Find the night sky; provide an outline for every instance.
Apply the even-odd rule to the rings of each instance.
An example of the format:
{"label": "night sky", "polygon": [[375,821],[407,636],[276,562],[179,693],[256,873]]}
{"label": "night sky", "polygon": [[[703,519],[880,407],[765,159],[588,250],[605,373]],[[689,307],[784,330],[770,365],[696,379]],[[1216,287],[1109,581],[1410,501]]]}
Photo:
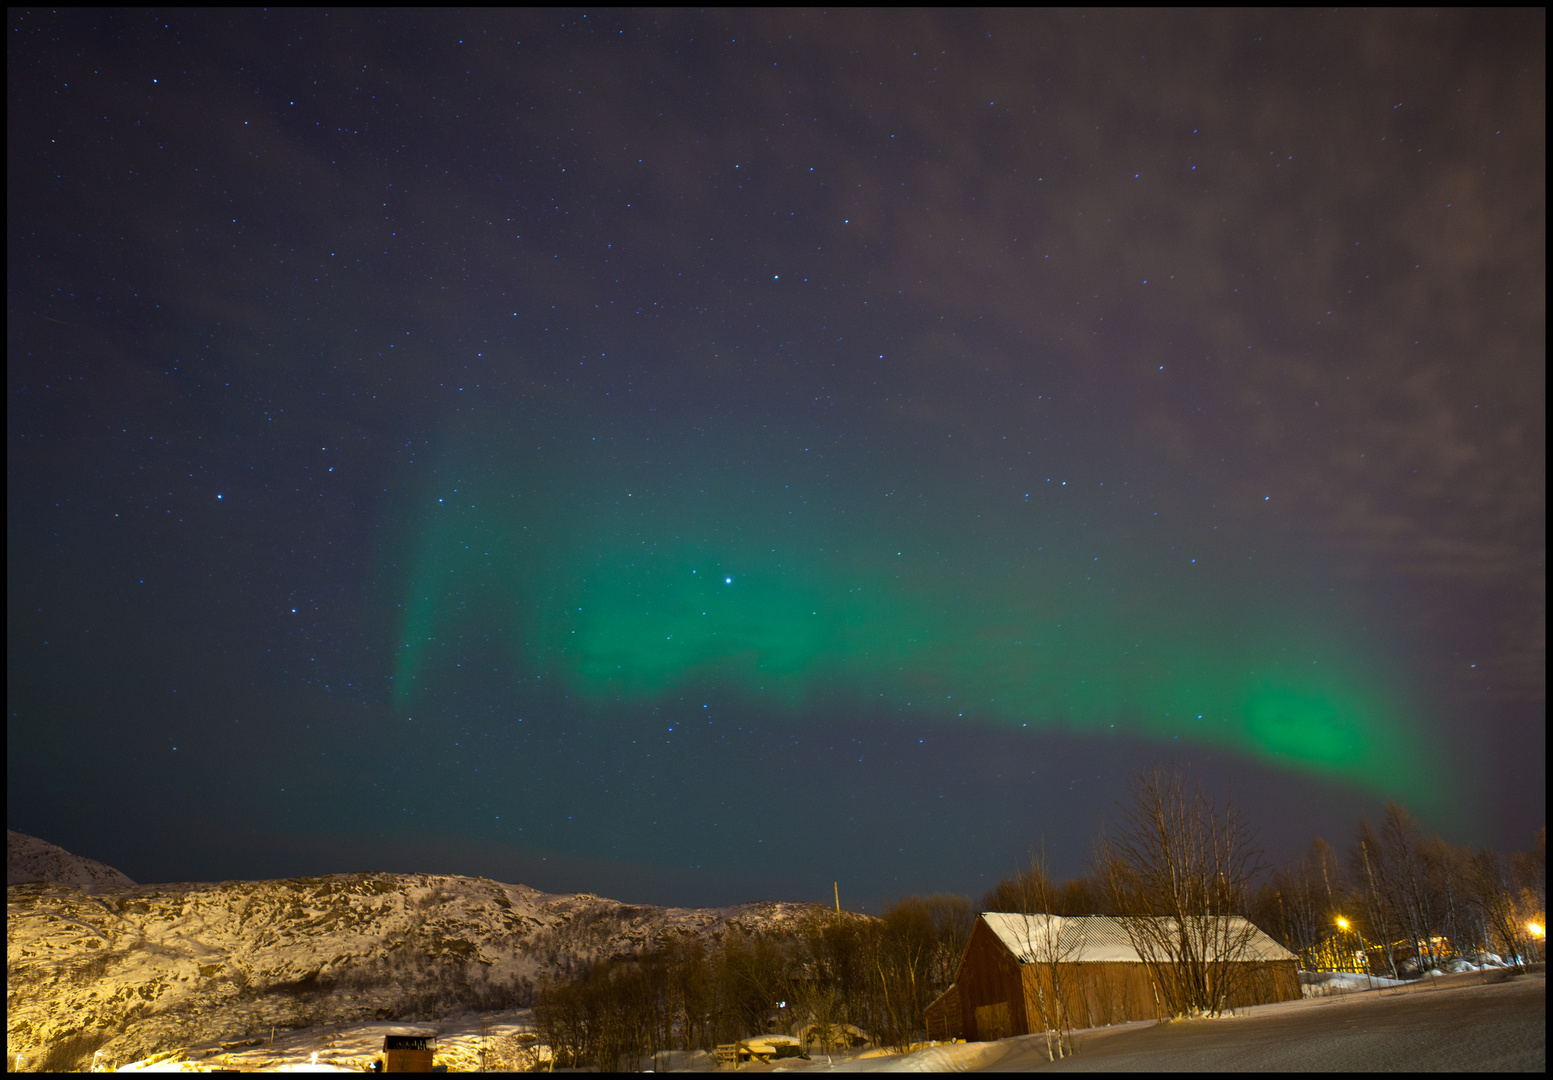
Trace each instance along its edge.
{"label": "night sky", "polygon": [[867,904],[911,892],[981,893],[1044,840],[1055,873],[1076,875],[1133,770],[1172,759],[1241,804],[1276,861],[1320,836],[1344,848],[1357,820],[1396,798],[1452,843],[1524,849],[1545,814],[1545,13],[320,12],[12,12],[8,56],[8,824],[152,882],[383,870],[463,873],[632,901],[700,905],[773,898]]}

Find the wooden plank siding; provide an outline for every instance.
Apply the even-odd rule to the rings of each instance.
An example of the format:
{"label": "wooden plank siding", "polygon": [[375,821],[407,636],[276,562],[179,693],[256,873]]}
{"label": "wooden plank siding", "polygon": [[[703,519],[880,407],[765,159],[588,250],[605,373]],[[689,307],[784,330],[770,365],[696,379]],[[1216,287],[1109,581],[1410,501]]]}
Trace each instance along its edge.
{"label": "wooden plank siding", "polygon": [[[1156,994],[1149,968],[1141,963],[1063,963],[1055,966],[1055,975],[1072,1029],[1080,1029],[1144,1019],[1157,1019],[1167,1015],[1161,998]],[[1225,1008],[1233,1009],[1300,998],[1301,994],[1296,961],[1247,962],[1236,965]],[[1022,971],[1028,1020],[1039,1030],[1055,1020],[1055,1014],[1043,1019],[1041,1001],[1055,1001],[1057,996],[1052,991],[1053,969],[1048,965],[1029,964]]]}
{"label": "wooden plank siding", "polygon": [[986,923],[978,918],[973,928],[955,980],[960,992],[961,1028],[967,1041],[980,1041],[986,1038],[977,1031],[976,1010],[1005,1002],[1008,1006],[1009,1035],[1029,1034],[1025,1013],[1020,964]]}
{"label": "wooden plank siding", "polygon": [[1299,1000],[1303,995],[1298,976],[1298,960],[1266,961],[1238,965],[1228,997],[1228,1007],[1237,1008],[1288,1000]]}
{"label": "wooden plank siding", "polygon": [[965,1038],[962,1024],[959,991],[957,985],[951,985],[948,989],[924,1009],[924,1024],[929,1040],[945,1042]]}
{"label": "wooden plank siding", "polygon": [[[1143,964],[1135,963],[1057,964],[1055,974],[1067,1012],[1071,1028],[1077,1029],[1145,1019],[1157,1019],[1164,1014],[1156,995],[1152,979]],[[1049,965],[1033,964],[1025,966],[1022,972],[1025,993],[1030,1004],[1030,1017],[1040,1031],[1057,1019],[1054,1014],[1043,1019],[1038,989],[1044,989],[1046,1001],[1056,1000],[1052,990],[1053,971]]]}
{"label": "wooden plank siding", "polygon": [[[1044,1030],[1057,1016],[1051,1004],[1061,995],[1072,1029],[1160,1018],[1168,1014],[1148,966],[1136,961],[1065,962],[1054,966],[1057,988],[1053,988],[1054,967],[1037,963],[1022,964],[983,919],[977,919],[954,983],[958,992],[961,1027],[967,1040],[980,1041]],[[1300,998],[1296,960],[1247,961],[1236,965],[1226,1001],[1227,1009]]]}

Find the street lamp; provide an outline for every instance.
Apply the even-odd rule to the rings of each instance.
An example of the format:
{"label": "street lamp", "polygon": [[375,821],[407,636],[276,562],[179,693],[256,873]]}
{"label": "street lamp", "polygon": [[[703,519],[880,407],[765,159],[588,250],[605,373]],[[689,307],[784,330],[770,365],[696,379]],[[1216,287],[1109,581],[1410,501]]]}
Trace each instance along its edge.
{"label": "street lamp", "polygon": [[[1373,990],[1373,979],[1370,972],[1367,950],[1360,933],[1354,927],[1354,931],[1361,944],[1361,954],[1364,958],[1365,972],[1369,988]],[[1350,929],[1350,923],[1346,918],[1338,916],[1336,920],[1338,926],[1345,932]]]}

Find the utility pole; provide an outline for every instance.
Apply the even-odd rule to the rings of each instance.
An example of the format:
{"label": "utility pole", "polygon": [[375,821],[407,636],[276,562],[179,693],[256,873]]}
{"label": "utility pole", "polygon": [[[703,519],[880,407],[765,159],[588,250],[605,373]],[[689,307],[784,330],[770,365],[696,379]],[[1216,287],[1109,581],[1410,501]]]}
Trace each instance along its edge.
{"label": "utility pole", "polygon": [[839,882],[833,882],[833,889],[835,893],[835,901],[837,917],[839,921],[841,910],[839,904]]}

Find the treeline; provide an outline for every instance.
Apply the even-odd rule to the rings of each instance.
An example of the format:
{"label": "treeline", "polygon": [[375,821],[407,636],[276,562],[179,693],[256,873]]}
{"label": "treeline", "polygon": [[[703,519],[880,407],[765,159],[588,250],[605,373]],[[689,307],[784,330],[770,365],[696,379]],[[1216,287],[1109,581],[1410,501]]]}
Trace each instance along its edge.
{"label": "treeline", "polygon": [[534,1006],[540,1037],[554,1049],[557,1066],[593,1065],[608,1072],[631,1067],[661,1050],[707,1050],[758,1034],[778,1033],[797,1037],[805,1048],[825,1050],[866,1042],[903,1048],[918,1037],[923,1008],[951,984],[975,916],[967,897],[909,897],[892,905],[877,919],[818,908],[788,932],[748,935],[733,927],[710,948],[697,939],[675,940],[641,957],[597,964],[579,981],[541,983]]}
{"label": "treeline", "polygon": [[1265,868],[1249,831],[1235,819],[1232,806],[1220,812],[1185,794],[1180,776],[1156,773],[1135,778],[1131,803],[1122,808],[1115,831],[1100,838],[1091,874],[1057,884],[1038,865],[1003,879],[981,898],[980,910],[1069,915],[1145,915],[1242,914],[1299,957],[1302,970],[1355,970],[1406,978],[1451,959],[1494,953],[1513,966],[1542,957],[1546,902],[1545,828],[1537,830],[1531,850],[1506,856],[1487,849],[1470,851],[1425,834],[1413,814],[1395,802],[1387,804],[1379,829],[1361,818],[1341,858],[1325,839],[1315,838],[1304,855],[1278,868]]}
{"label": "treeline", "polygon": [[1472,852],[1425,833],[1407,809],[1393,803],[1387,805],[1378,830],[1362,819],[1342,858],[1323,839],[1314,840],[1303,857],[1273,872],[1253,897],[1250,914],[1265,930],[1298,955],[1307,970],[1372,970],[1377,974],[1406,977],[1453,959],[1491,951],[1512,964],[1542,958],[1546,892],[1545,827],[1538,830],[1532,850],[1506,857],[1485,848]]}

